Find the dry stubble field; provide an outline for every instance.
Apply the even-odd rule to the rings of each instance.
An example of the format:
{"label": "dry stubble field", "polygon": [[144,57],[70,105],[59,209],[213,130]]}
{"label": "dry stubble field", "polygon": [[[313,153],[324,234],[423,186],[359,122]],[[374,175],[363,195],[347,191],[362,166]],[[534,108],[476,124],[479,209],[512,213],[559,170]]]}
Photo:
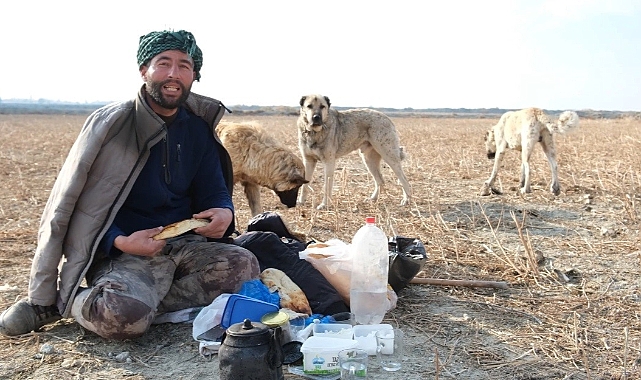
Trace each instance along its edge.
{"label": "dry stubble field", "polygon": [[[277,211],[297,230],[320,242],[334,237],[348,242],[367,215],[376,215],[386,234],[421,238],[430,257],[421,276],[432,278],[507,281],[510,289],[477,288],[412,285],[400,293],[397,308],[388,314],[385,322],[402,327],[407,337],[405,366],[399,374],[387,375],[374,368],[370,373],[373,379],[641,379],[641,248],[639,232],[641,216],[641,121],[637,119],[582,120],[579,130],[557,139],[562,194],[556,198],[548,192],[549,169],[539,147],[532,157],[533,194],[518,195],[519,155],[509,151],[496,182],[503,194],[479,198],[478,192],[493,163],[485,158],[482,135],[497,119],[394,117],[407,157],[403,164],[415,194],[410,207],[400,207],[401,191],[388,167],[383,170],[388,183],[377,203],[365,202],[373,184],[356,152],[338,161],[332,211],[317,211],[312,204],[286,210],[268,190],[262,193],[267,209]],[[0,379],[194,379],[217,378],[217,360],[200,357],[189,325],[156,325],[141,339],[123,342],[107,341],[83,329],[72,320],[63,320],[39,332],[12,338],[0,337]],[[85,116],[22,115],[0,115],[0,280],[0,310],[26,294],[30,262],[35,246],[39,217],[57,173],[83,121]],[[297,152],[295,116],[246,117],[230,115],[229,119],[258,121]],[[235,194],[239,229],[247,225],[249,215],[242,190],[237,186]],[[312,203],[320,202],[321,167],[314,174]],[[286,372],[286,379],[303,379]]]}

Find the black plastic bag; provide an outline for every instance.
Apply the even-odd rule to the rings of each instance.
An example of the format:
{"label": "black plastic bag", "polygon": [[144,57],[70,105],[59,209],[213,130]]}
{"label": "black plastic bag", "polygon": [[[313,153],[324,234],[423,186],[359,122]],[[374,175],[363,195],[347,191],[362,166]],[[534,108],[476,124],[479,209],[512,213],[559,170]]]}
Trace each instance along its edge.
{"label": "black plastic bag", "polygon": [[267,268],[275,268],[284,272],[306,295],[313,313],[327,315],[345,312],[349,312],[349,308],[343,301],[339,293],[311,263],[299,257],[299,252],[305,250],[308,243],[303,242],[300,237],[289,229],[286,223],[276,212],[265,212],[253,217],[249,222],[247,232],[240,235],[234,239],[234,244],[241,246],[253,252],[259,262],[261,272]]}
{"label": "black plastic bag", "polygon": [[298,235],[292,232],[279,214],[271,211],[266,211],[251,218],[248,223],[247,232],[256,231],[270,231],[276,233],[279,237],[283,237],[300,241],[304,243]]}
{"label": "black plastic bag", "polygon": [[424,265],[427,260],[427,255],[424,244],[418,239],[396,236],[389,241],[388,245],[390,264],[389,269],[388,282],[395,292],[397,293],[408,285],[411,280],[422,270]]}

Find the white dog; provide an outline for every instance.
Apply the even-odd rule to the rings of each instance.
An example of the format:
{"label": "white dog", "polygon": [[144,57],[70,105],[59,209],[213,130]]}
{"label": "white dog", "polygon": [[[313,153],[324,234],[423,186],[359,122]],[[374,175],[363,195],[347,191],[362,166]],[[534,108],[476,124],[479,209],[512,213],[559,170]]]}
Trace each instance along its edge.
{"label": "white dog", "polygon": [[486,133],[485,142],[488,159],[494,159],[493,171],[481,190],[481,195],[489,195],[493,192],[499,193],[491,187],[495,179],[504,153],[507,148],[521,151],[522,162],[521,166],[520,193],[531,193],[530,182],[530,171],[529,160],[536,143],[539,141],[546,156],[551,170],[552,179],[550,190],[554,195],[560,195],[560,186],[558,180],[556,153],[553,134],[558,133],[562,134],[577,127],[579,122],[579,118],[575,111],[564,111],[555,124],[540,108],[529,108],[518,111],[510,111],[503,114],[498,123]]}

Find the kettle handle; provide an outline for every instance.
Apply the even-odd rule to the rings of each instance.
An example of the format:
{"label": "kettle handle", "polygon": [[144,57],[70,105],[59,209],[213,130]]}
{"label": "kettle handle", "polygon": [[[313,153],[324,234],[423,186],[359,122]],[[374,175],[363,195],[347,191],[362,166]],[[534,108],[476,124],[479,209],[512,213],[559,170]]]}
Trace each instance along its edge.
{"label": "kettle handle", "polygon": [[284,359],[284,355],[282,349],[282,340],[281,338],[283,333],[282,328],[279,326],[272,329],[268,354],[268,361],[270,368],[274,369],[282,366]]}

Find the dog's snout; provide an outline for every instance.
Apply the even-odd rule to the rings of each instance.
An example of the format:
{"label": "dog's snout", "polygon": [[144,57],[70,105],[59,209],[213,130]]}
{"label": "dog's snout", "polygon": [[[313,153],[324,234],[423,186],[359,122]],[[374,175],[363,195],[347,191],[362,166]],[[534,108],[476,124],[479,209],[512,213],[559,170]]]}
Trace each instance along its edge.
{"label": "dog's snout", "polygon": [[294,188],[289,190],[283,191],[275,191],[281,202],[283,204],[289,208],[294,207],[296,206],[296,202],[298,195],[299,190],[301,186],[298,186]]}
{"label": "dog's snout", "polygon": [[322,122],[322,117],[320,113],[316,113],[312,115],[312,123],[315,125],[320,125]]}

